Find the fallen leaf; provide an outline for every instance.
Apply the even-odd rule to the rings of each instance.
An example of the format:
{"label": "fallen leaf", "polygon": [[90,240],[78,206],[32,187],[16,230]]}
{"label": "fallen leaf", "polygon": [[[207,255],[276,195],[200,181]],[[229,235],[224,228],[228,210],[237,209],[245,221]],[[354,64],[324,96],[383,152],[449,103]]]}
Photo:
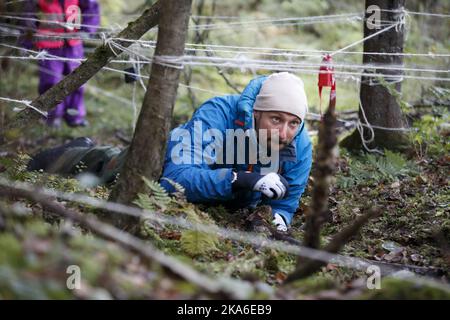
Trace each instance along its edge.
{"label": "fallen leaf", "polygon": [[423,258],[424,257],[418,254],[412,254],[410,257],[412,261],[417,262],[421,261]]}
{"label": "fallen leaf", "polygon": [[236,258],[232,253],[228,253],[226,256],[226,260],[230,262],[231,261],[235,260]]}
{"label": "fallen leaf", "polygon": [[391,241],[385,241],[384,243],[383,241],[382,248],[390,252],[394,251],[398,251],[401,247],[402,249],[401,245],[395,242]]}
{"label": "fallen leaf", "polygon": [[181,232],[175,231],[166,231],[161,233],[160,237],[164,239],[175,240],[180,240],[181,236]]}
{"label": "fallen leaf", "polygon": [[394,189],[398,189],[400,186],[400,182],[398,181],[396,181],[392,183],[390,187]]}
{"label": "fallen leaf", "polygon": [[328,263],[326,267],[327,271],[337,270],[335,269],[337,269],[337,265],[330,263]]}
{"label": "fallen leaf", "polygon": [[386,254],[378,253],[374,255],[375,260],[379,261],[383,260],[383,259]]}
{"label": "fallen leaf", "polygon": [[417,179],[415,179],[417,183],[422,184],[426,184],[428,181],[426,177],[420,175],[415,178]]}
{"label": "fallen leaf", "polygon": [[278,283],[280,283],[284,282],[287,277],[287,274],[283,272],[278,272],[275,274],[275,278]]}
{"label": "fallen leaf", "polygon": [[385,255],[384,254],[383,259],[389,262],[391,262],[395,257],[395,255],[390,253]]}

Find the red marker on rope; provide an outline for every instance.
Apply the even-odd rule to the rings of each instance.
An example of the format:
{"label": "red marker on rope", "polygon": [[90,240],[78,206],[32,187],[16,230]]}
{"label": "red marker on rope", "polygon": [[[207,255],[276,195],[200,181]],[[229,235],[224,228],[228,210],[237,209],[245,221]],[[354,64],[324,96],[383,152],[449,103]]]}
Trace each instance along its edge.
{"label": "red marker on rope", "polygon": [[336,83],[334,75],[334,69],[332,65],[332,58],[330,54],[324,56],[322,61],[322,65],[320,66],[318,79],[319,97],[319,104],[320,114],[322,117],[322,107],[321,109],[322,101],[322,87],[331,87],[330,96],[329,108],[335,108],[336,100]]}

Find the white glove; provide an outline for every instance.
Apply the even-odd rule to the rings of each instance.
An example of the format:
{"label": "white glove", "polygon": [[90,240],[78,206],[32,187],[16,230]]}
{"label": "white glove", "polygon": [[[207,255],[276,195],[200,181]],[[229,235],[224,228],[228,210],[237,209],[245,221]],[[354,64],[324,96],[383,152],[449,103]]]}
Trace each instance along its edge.
{"label": "white glove", "polygon": [[287,226],[282,216],[277,213],[276,213],[272,222],[276,227],[278,231],[286,232],[287,230]]}
{"label": "white glove", "polygon": [[283,198],[285,196],[287,189],[287,182],[282,182],[279,175],[275,173],[269,173],[257,181],[253,188],[254,191],[260,191],[269,198],[278,200]]}

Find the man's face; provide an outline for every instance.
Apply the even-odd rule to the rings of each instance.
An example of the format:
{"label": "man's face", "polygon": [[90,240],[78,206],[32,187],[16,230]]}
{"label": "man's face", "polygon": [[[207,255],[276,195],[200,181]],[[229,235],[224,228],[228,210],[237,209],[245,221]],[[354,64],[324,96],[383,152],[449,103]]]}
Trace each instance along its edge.
{"label": "man's face", "polygon": [[[275,111],[269,111],[265,112],[261,111],[255,111],[254,114],[255,120],[256,130],[267,129],[267,138],[268,146],[273,150],[280,150],[287,146],[293,139],[299,128],[301,124],[301,120],[296,116],[288,113]],[[274,130],[275,137],[278,136],[279,140],[279,144],[276,138],[273,142],[271,136],[271,130]]]}

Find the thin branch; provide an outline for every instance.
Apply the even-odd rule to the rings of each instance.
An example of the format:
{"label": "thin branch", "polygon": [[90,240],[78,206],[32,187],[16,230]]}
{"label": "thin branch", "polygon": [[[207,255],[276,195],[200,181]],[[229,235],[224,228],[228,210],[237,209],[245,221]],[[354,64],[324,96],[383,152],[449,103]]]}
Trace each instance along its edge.
{"label": "thin branch", "polygon": [[[228,86],[233,89],[236,93],[240,94],[242,93],[228,78],[225,74],[223,69],[218,66],[216,66],[216,70],[217,69],[219,74],[225,81]],[[205,51],[206,55],[210,57],[214,56],[213,53],[209,52],[210,51]]]}
{"label": "thin branch", "polygon": [[[378,215],[381,212],[378,210],[370,209],[367,213],[356,219],[353,223],[346,227],[332,238],[324,249],[324,251],[331,253],[337,253],[343,248],[345,244],[349,242],[352,237],[357,234],[363,225],[370,219]],[[297,280],[305,278],[311,275],[317,271],[323,266],[327,264],[322,261],[306,259],[303,264],[292,273],[288,277],[285,283],[289,283]]]}
{"label": "thin branch", "polygon": [[[196,30],[195,33],[195,38],[194,43],[201,44],[205,44],[205,40],[209,37],[209,31],[206,27],[206,29],[202,31]],[[231,81],[226,75],[223,69],[218,66],[215,66],[219,74],[224,80],[228,86],[234,90],[238,94],[242,93]],[[213,0],[212,5],[211,13],[205,22],[206,26],[212,22],[212,18],[211,18],[214,14],[215,9],[217,1]],[[197,7],[197,12],[200,17],[203,13],[204,5],[204,1],[200,1]],[[214,56],[213,52],[205,51],[206,55],[210,57]],[[198,19],[193,19],[196,26],[200,23]]]}
{"label": "thin branch", "polygon": [[324,116],[319,128],[319,135],[318,146],[315,161],[315,169],[313,173],[314,179],[314,184],[312,196],[312,203],[306,212],[306,226],[304,240],[305,245],[316,249],[320,247],[320,232],[321,226],[325,220],[325,216],[328,211],[328,202],[330,183],[331,178],[335,170],[335,156],[334,151],[337,142],[336,129],[335,98],[330,101],[330,105]]}
{"label": "thin branch", "polygon": [[[172,257],[166,255],[148,242],[144,242],[130,234],[92,217],[83,215],[75,210],[67,208],[60,203],[47,196],[43,195],[37,190],[33,192],[13,187],[6,187],[0,186],[0,196],[28,199],[41,204],[44,208],[59,216],[70,220],[89,230],[95,234],[105,239],[116,242],[125,248],[130,250],[149,262],[156,262],[166,269],[187,281],[194,284],[206,292],[224,297],[235,299],[243,299],[242,295],[236,291],[236,287],[226,285],[216,279],[209,278],[187,265]],[[242,281],[241,284],[247,284]]]}
{"label": "thin branch", "polygon": [[[42,111],[48,111],[51,109],[84,84],[113,59],[123,51],[118,48],[111,49],[108,43],[106,43],[96,49],[92,55],[69,75],[63,78],[60,82],[32,101],[31,105]],[[159,1],[143,12],[139,18],[134,21],[129,23],[127,27],[118,34],[115,38],[131,40],[138,40],[149,30],[158,24],[160,15],[160,5]],[[43,117],[38,113],[28,108],[16,115],[16,117],[8,126],[9,129],[23,127]],[[121,46],[127,48],[134,42],[117,39],[116,43]]]}

